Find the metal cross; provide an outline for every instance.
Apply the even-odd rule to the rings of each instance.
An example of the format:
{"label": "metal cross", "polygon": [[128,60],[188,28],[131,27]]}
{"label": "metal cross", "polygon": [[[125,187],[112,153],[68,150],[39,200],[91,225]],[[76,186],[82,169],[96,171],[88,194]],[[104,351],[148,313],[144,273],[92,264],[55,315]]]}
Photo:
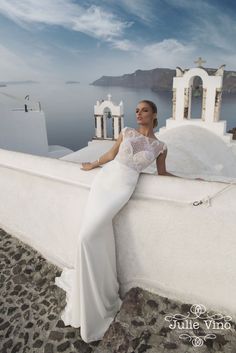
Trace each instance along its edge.
{"label": "metal cross", "polygon": [[198,64],[198,67],[202,67],[202,64],[207,62],[205,61],[200,57],[199,56],[198,60],[194,61],[194,63]]}

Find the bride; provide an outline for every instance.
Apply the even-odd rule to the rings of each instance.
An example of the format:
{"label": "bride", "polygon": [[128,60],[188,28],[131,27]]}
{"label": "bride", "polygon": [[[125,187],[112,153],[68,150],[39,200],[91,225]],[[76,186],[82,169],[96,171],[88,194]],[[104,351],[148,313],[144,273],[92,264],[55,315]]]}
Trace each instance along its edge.
{"label": "bride", "polygon": [[156,160],[158,175],[176,176],[167,171],[165,163],[167,152],[167,145],[155,136],[153,130],[157,125],[157,106],[151,101],[142,99],[136,107],[136,118],[139,125],[139,130],[129,127],[124,127],[121,131],[117,140],[110,150],[95,161],[82,163],[81,170],[88,171],[101,165],[105,164],[96,175],[92,183],[86,206],[82,225],[78,235],[78,240],[76,246],[76,257],[73,269],[64,268],[60,277],[56,277],[55,283],[66,291],[66,306],[62,312],[61,317],[65,324],[80,328],[81,338],[87,343],[101,339],[121,307],[122,301],[119,295],[119,286],[116,268],[116,251],[112,220],[119,210],[128,202],[137,184],[140,172]]}
{"label": "bride", "polygon": [[[158,125],[157,116],[157,108],[155,103],[151,101],[145,100],[141,100],[137,106],[136,111],[136,116],[137,122],[140,126],[139,130],[131,129],[131,135],[137,136],[142,134],[146,140],[155,140],[160,142],[154,134],[153,129]],[[110,150],[96,161],[91,163],[82,163],[83,170],[90,170],[117,158],[116,157],[119,151],[120,146],[123,140],[124,133],[125,127],[121,132],[116,142]],[[176,176],[166,171],[165,161],[167,153],[167,145],[161,142],[161,143],[164,148],[155,156],[158,173],[158,175],[167,175]],[[154,161],[152,159],[151,163]]]}

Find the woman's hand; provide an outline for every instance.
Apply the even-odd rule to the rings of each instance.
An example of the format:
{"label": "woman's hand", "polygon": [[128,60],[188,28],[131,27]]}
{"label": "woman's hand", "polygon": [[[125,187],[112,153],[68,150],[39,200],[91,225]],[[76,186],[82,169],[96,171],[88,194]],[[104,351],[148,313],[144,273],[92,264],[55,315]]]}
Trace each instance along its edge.
{"label": "woman's hand", "polygon": [[82,164],[82,168],[79,169],[83,170],[87,171],[90,170],[94,168],[93,164],[90,162],[85,162],[83,163]]}

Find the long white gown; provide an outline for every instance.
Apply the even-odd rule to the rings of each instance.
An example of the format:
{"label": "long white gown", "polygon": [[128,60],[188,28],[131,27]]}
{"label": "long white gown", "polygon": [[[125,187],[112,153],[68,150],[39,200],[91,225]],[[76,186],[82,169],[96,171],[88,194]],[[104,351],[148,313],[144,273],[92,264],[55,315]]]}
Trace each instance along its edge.
{"label": "long white gown", "polygon": [[87,343],[101,339],[121,307],[122,301],[118,293],[119,289],[116,267],[116,253],[112,219],[131,197],[137,183],[140,172],[155,160],[167,147],[165,143],[157,139],[147,137],[130,127],[123,127],[122,132],[123,139],[117,155],[112,161],[104,165],[94,178],[87,202],[82,226],[78,235],[75,264],[73,269],[64,268],[60,277],[55,277],[55,283],[66,291],[66,305],[60,317],[66,326],[80,327],[81,338]]}

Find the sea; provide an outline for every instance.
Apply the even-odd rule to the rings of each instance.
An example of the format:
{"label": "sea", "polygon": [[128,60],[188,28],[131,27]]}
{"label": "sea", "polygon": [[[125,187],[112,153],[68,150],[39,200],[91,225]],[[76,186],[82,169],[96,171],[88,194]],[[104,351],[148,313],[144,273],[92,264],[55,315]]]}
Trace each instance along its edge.
{"label": "sea", "polygon": [[[31,102],[40,102],[42,109],[45,114],[48,139],[49,145],[61,145],[76,151],[86,146],[95,135],[94,106],[98,100],[106,100],[108,95],[111,94],[111,99],[116,105],[123,101],[124,111],[124,126],[139,127],[136,121],[135,110],[137,105],[140,100],[145,99],[151,100],[156,103],[158,110],[158,126],[155,130],[158,137],[158,129],[164,126],[166,121],[172,114],[172,92],[155,92],[150,89],[134,89],[134,88],[95,86],[90,84],[74,83],[76,84],[67,84],[63,82],[43,83],[10,84],[5,87],[0,87],[0,106],[6,106],[11,109],[24,108],[24,100],[27,95]],[[227,124],[227,131],[236,126],[236,95],[223,95],[222,99],[221,114],[221,120],[226,120]],[[201,97],[192,97],[192,114],[191,118],[200,118],[202,100]],[[111,136],[112,123],[110,118],[108,121],[108,133]]]}

